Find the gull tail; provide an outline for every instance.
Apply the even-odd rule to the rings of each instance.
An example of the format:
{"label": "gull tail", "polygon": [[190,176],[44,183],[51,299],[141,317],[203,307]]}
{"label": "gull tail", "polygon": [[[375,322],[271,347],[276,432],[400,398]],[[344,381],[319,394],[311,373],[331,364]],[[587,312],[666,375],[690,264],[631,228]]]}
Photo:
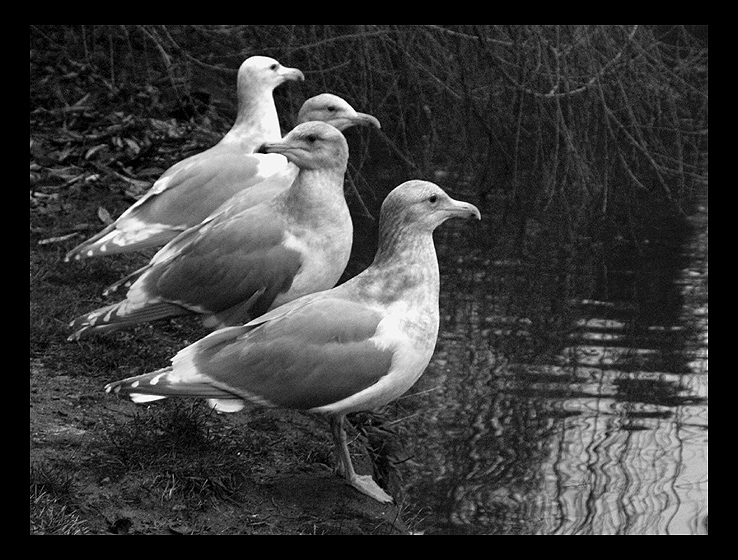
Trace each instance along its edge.
{"label": "gull tail", "polygon": [[134,252],[150,248],[163,246],[179,234],[183,228],[173,228],[159,225],[141,229],[131,232],[116,229],[115,224],[111,224],[94,236],[68,252],[65,257],[65,262],[86,258]]}
{"label": "gull tail", "polygon": [[165,318],[188,314],[191,313],[184,308],[168,302],[157,302],[140,306],[135,306],[126,300],[101,308],[76,318],[69,325],[75,331],[68,337],[68,341],[76,341],[94,333],[100,334],[128,327],[138,323],[147,322]]}
{"label": "gull tail", "polygon": [[130,288],[137,278],[141,276],[144,272],[150,268],[150,263],[129,274],[107,287],[103,292],[103,296],[108,296],[119,289],[122,286],[128,288]]}
{"label": "gull tail", "polygon": [[171,366],[150,373],[132,377],[105,385],[105,392],[126,396],[136,403],[144,403],[162,399],[172,396],[178,396],[204,398],[208,400],[208,404],[220,412],[236,412],[244,407],[243,400],[226,391],[204,382],[183,382],[180,376],[175,375]]}

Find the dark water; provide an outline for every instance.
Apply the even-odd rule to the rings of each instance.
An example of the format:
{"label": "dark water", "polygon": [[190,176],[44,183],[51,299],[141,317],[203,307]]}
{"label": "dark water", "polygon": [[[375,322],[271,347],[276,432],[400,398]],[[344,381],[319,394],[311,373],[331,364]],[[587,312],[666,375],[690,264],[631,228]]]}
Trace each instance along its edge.
{"label": "dark water", "polygon": [[[430,534],[707,534],[707,215],[706,200],[691,207],[689,217],[650,217],[651,224],[637,242],[615,237],[575,250],[532,244],[518,259],[494,259],[494,219],[475,225],[450,221],[435,233],[442,276],[441,331],[433,361],[417,385],[395,405],[400,418],[396,424],[410,456],[400,470],[407,500],[420,510],[415,520],[418,530]],[[492,213],[480,207],[484,217]]]}

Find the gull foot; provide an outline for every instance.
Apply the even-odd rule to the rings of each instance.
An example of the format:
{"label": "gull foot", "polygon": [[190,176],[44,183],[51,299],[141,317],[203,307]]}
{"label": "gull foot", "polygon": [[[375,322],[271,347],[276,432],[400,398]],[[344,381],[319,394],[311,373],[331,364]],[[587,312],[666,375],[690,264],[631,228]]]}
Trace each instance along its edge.
{"label": "gull foot", "polygon": [[393,502],[393,498],[389,495],[380,487],[374,481],[370,475],[355,475],[353,477],[347,478],[347,482],[352,486],[361,492],[373,498],[381,503],[389,503]]}

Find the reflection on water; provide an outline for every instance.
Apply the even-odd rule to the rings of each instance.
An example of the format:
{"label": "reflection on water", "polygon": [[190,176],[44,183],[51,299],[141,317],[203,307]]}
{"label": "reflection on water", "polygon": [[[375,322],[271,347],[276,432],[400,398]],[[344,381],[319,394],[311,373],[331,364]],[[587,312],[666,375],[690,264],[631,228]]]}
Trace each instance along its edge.
{"label": "reflection on water", "polygon": [[664,219],[638,247],[618,239],[591,255],[535,255],[534,260],[490,261],[487,235],[480,229],[471,247],[468,231],[460,227],[446,227],[436,233],[442,272],[441,331],[434,359],[412,393],[397,404],[408,417],[401,426],[408,432],[410,458],[401,473],[408,501],[422,508],[419,525],[426,533],[589,534],[706,534],[707,526],[707,209],[700,206],[690,220]]}

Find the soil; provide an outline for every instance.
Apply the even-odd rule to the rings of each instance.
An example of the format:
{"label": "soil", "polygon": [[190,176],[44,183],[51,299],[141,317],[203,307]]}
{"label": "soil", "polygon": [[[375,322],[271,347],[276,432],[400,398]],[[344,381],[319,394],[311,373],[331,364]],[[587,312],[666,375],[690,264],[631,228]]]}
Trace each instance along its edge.
{"label": "soil", "polygon": [[[144,407],[104,393],[98,377],[63,375],[32,361],[30,371],[31,533],[139,534],[410,534],[397,506],[380,504],[349,487],[330,467],[332,446],[326,421],[293,411],[254,409],[244,413],[216,416],[200,404],[175,402]],[[351,448],[359,472],[373,472],[372,462],[365,457],[359,437]],[[40,512],[38,494],[51,495],[52,506]]]}

